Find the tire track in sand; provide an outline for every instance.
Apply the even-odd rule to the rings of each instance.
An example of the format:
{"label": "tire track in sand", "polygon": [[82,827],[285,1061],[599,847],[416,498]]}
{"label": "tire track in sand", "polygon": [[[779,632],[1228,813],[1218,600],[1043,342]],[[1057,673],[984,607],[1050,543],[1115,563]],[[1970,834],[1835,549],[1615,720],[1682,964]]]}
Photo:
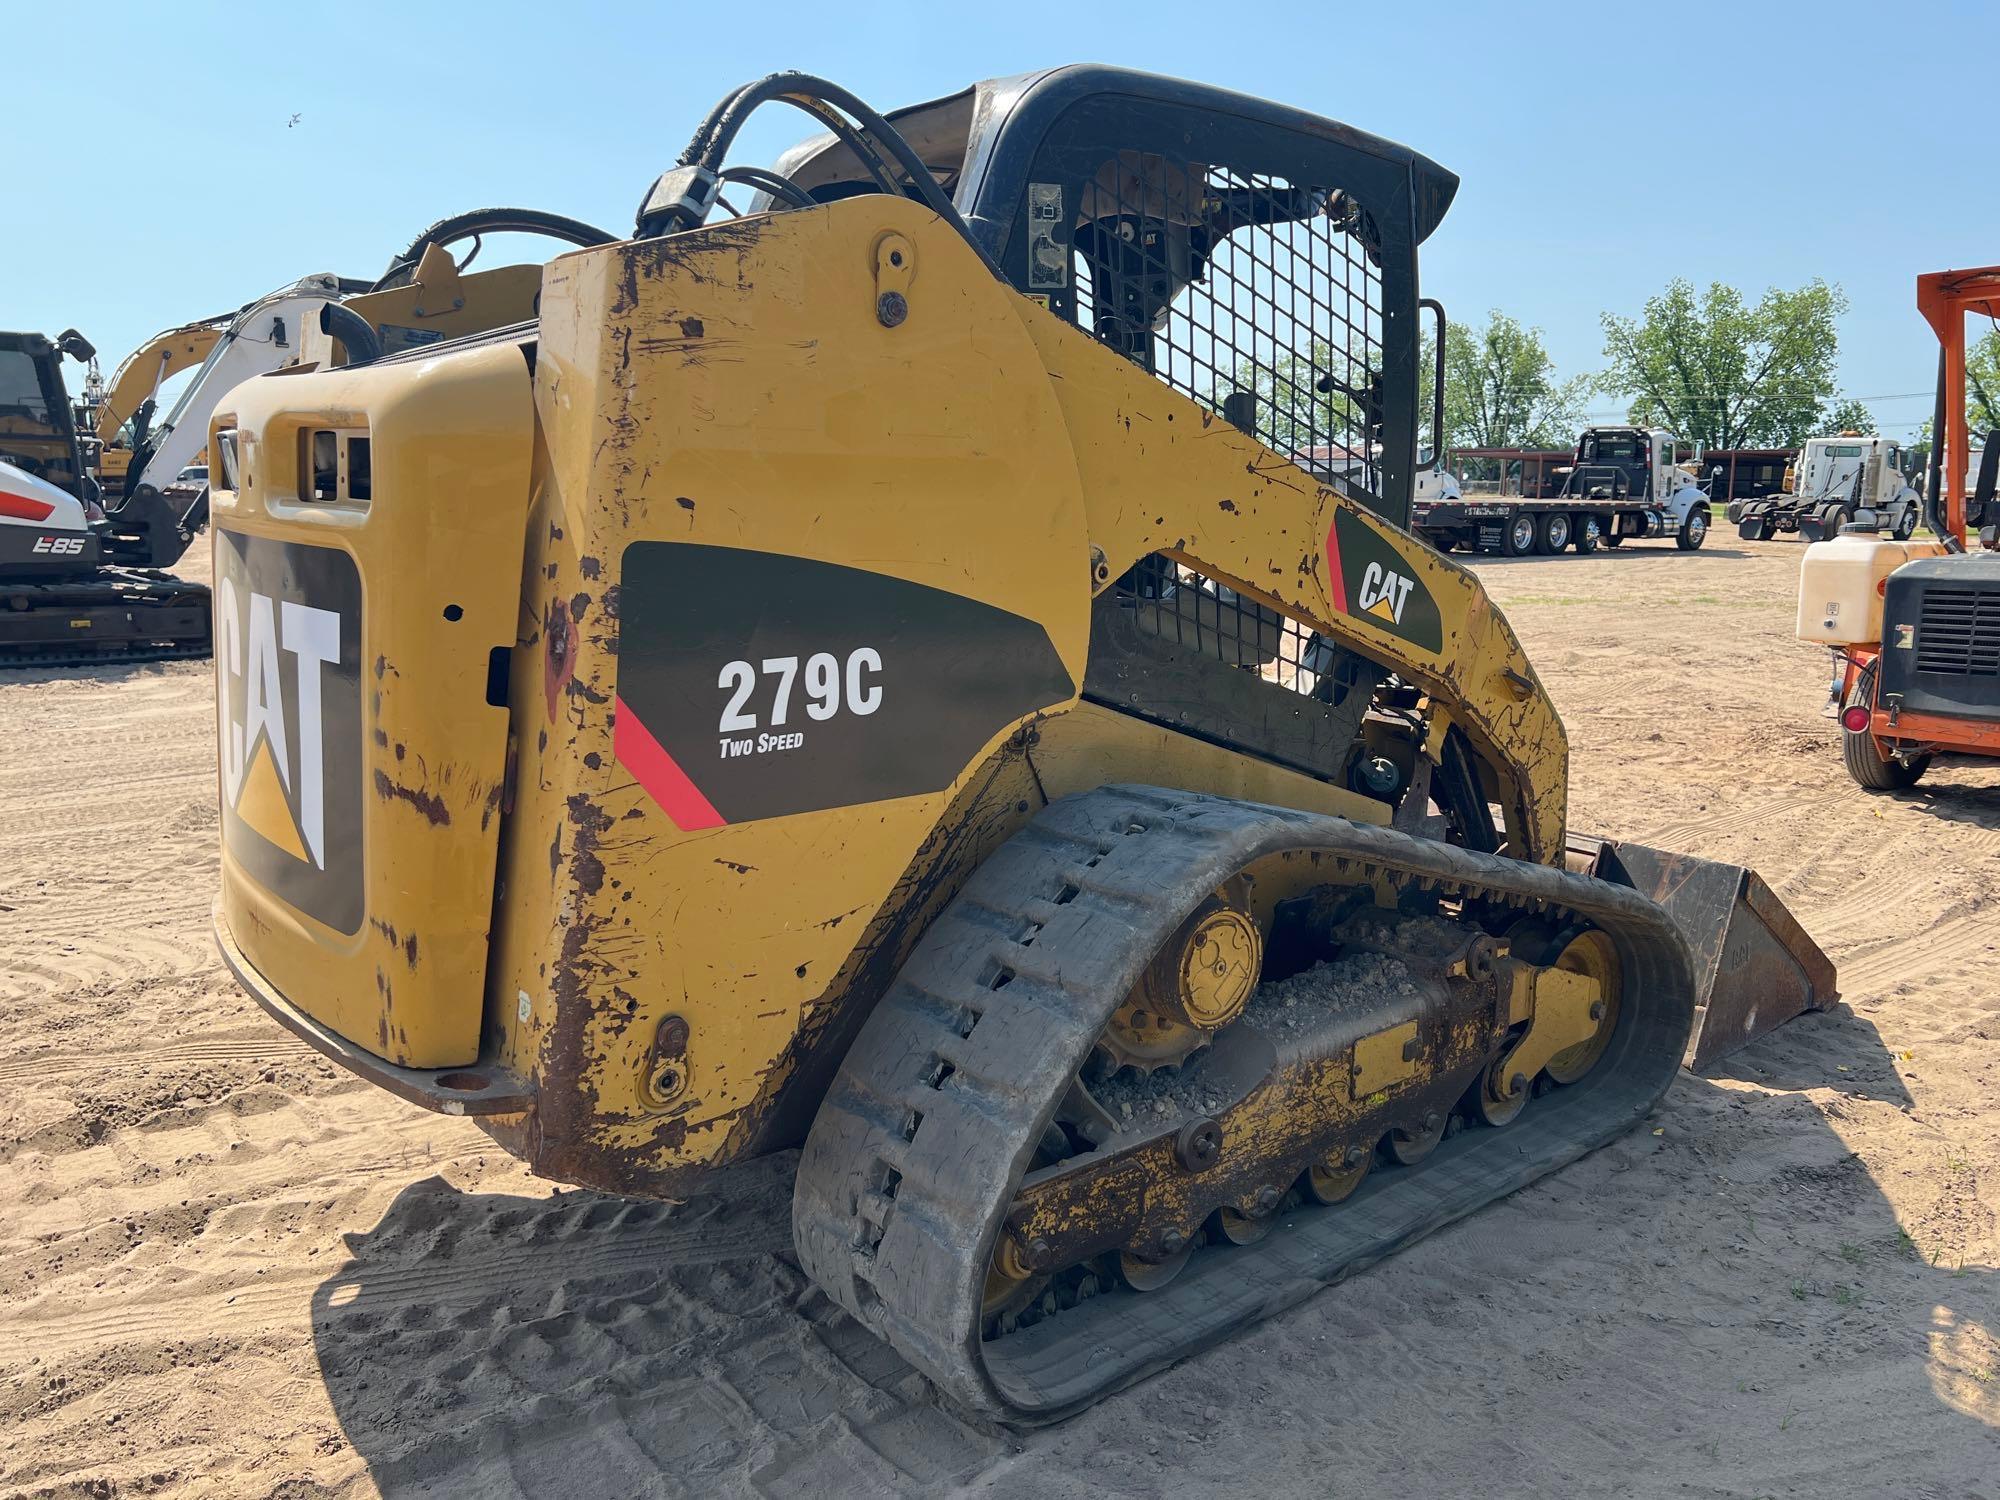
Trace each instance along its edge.
{"label": "tire track in sand", "polygon": [[[83,1309],[68,1295],[56,1294],[18,1305],[0,1331],[0,1364],[65,1358],[103,1344],[242,1335],[271,1324],[293,1322],[323,1289],[326,1306],[337,1309],[365,1296],[370,1308],[419,1305],[436,1312],[466,1311],[492,1299],[503,1304],[526,1286],[557,1283],[583,1293],[592,1283],[650,1276],[665,1266],[700,1266],[770,1254],[788,1244],[789,1221],[779,1215],[689,1213],[588,1195],[583,1199],[548,1200],[551,1207],[523,1219],[509,1219],[468,1254],[463,1239],[448,1253],[429,1252],[416,1263],[384,1263],[329,1280],[328,1267],[310,1263],[280,1266],[276,1276],[254,1274],[269,1267],[244,1263],[240,1277],[220,1273],[152,1278],[126,1295],[97,1295]],[[244,1226],[232,1225],[227,1237],[244,1239]],[[373,1246],[377,1263],[394,1244]]]}
{"label": "tire track in sand", "polygon": [[102,1071],[112,1073],[136,1067],[164,1067],[209,1063],[241,1062],[253,1068],[271,1062],[308,1060],[321,1055],[307,1043],[275,1030],[271,1034],[238,1038],[205,1037],[153,1048],[82,1051],[67,1050],[0,1061],[0,1084],[43,1078],[59,1078]]}

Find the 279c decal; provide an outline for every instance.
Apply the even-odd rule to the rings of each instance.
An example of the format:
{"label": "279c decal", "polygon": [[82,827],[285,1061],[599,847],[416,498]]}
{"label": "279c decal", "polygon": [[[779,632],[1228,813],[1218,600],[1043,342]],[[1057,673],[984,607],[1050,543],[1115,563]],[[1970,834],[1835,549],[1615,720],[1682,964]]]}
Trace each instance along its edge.
{"label": "279c decal", "polygon": [[994,738],[1028,715],[1073,698],[1076,687],[1041,623],[954,592],[867,570],[782,554],[686,542],[633,542],[622,554],[613,754],[678,828],[692,830],[931,793],[949,786]]}
{"label": "279c decal", "polygon": [[[803,748],[806,741],[804,729],[732,738],[762,728],[777,732],[792,724],[794,689],[800,679],[800,656],[765,658],[757,665],[748,660],[729,661],[720,671],[716,686],[730,694],[717,722],[720,758]],[[844,711],[863,717],[875,713],[883,701],[881,652],[861,645],[840,656],[830,652],[816,652],[805,658],[801,708],[809,722],[830,722]],[[761,719],[755,705],[768,704]]]}

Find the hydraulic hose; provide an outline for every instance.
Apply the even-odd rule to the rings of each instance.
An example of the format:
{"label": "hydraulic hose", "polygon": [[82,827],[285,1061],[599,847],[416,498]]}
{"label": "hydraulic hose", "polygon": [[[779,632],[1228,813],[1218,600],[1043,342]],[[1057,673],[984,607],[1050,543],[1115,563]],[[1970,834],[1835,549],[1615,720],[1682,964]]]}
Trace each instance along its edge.
{"label": "hydraulic hose", "polygon": [[321,330],[339,340],[346,350],[348,367],[370,364],[382,355],[382,345],[374,327],[358,314],[341,304],[329,302],[321,305],[319,320]]}
{"label": "hydraulic hose", "polygon": [[718,174],[722,182],[740,182],[764,192],[797,208],[812,208],[818,206],[817,201],[788,178],[767,169],[745,165],[728,167]]}
{"label": "hydraulic hose", "polygon": [[[885,118],[845,89],[815,75],[783,71],[738,89],[712,110],[675,164],[676,168],[697,168],[719,177],[731,145],[752,111],[773,99],[793,105],[826,124],[843,143],[853,149],[882,192],[901,193],[875,145],[885,150],[904,174],[915,197],[959,231],[996,278],[1002,278],[999,270],[911,146]],[[648,214],[643,204],[634,233],[639,237],[652,237],[691,225],[675,224],[673,214]],[[841,118],[843,111],[858,127]]]}
{"label": "hydraulic hose", "polygon": [[1949,553],[1964,552],[1963,546],[1947,525],[1942,488],[1944,429],[1946,419],[1948,370],[1945,353],[1940,349],[1930,453],[1928,460],[1925,505],[1926,520]]}
{"label": "hydraulic hose", "polygon": [[[844,111],[900,165],[920,198],[941,215],[956,219],[956,211],[938,189],[927,167],[888,121],[852,93],[822,78],[801,72],[780,72],[746,87],[725,103],[704,139],[701,132],[678,164],[720,171],[729,149],[748,116],[762,104],[778,98],[805,110],[831,126],[837,125],[829,116],[833,110]],[[880,167],[879,152],[864,149],[863,163],[873,156]]]}
{"label": "hydraulic hose", "polygon": [[533,209],[500,207],[475,210],[443,219],[423,230],[406,248],[393,258],[384,274],[366,289],[374,291],[406,283],[428,246],[496,233],[525,233],[551,238],[584,248],[610,243],[615,237],[608,232],[574,218]]}

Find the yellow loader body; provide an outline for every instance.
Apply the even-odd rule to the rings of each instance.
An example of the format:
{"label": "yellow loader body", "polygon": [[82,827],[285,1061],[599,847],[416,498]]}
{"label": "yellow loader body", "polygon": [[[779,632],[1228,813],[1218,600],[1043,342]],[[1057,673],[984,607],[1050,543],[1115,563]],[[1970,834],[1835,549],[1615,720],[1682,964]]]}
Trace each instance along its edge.
{"label": "yellow loader body", "polygon": [[[793,1236],[805,1272],[964,1405],[1010,1420],[1049,1420],[1570,1161],[1645,1117],[1682,1063],[1833,999],[1831,966],[1748,871],[1569,834],[1565,729],[1518,641],[1475,577],[1404,531],[1416,461],[1416,258],[1454,185],[1435,163],[1328,121],[1172,80],[1083,67],[990,84],[888,121],[822,80],[781,74],[725,99],[649,196],[635,239],[566,253],[541,270],[534,322],[389,355],[246,383],[217,419],[213,445],[238,459],[214,497],[223,864],[216,933],[234,972],[268,1010],[352,1069],[428,1108],[469,1115],[544,1175],[609,1191],[678,1196],[719,1166],[799,1145]],[[858,121],[769,170],[726,167],[728,141],[757,101],[778,97]],[[753,213],[708,227],[721,187],[765,195]]]}

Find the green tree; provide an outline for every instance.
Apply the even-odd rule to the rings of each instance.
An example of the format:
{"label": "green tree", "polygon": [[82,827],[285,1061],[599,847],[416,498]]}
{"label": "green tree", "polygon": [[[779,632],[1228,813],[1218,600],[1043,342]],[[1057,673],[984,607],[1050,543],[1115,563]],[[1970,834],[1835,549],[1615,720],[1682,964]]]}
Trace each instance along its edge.
{"label": "green tree", "polygon": [[1699,296],[1689,282],[1676,278],[1634,319],[1604,313],[1605,354],[1611,365],[1597,383],[1607,395],[1628,397],[1633,423],[1669,427],[1681,438],[1712,448],[1795,445],[1823,426],[1822,415],[1835,394],[1836,320],[1848,305],[1842,291],[1818,279],[1794,291],[1770,288],[1753,308],[1736,289],[1717,281]]}
{"label": "green tree", "polygon": [[[2000,329],[1988,333],[1968,347],[1966,354],[1967,396],[1967,421],[1974,445],[1981,445],[1986,434],[2000,427]],[[1934,421],[1927,417],[1918,428],[1909,448],[1914,460],[1927,461]]]}
{"label": "green tree", "polygon": [[1854,398],[1847,398],[1831,409],[1826,416],[1822,425],[1826,433],[1853,431],[1864,434],[1874,434],[1877,425],[1874,416],[1866,405]]}
{"label": "green tree", "polygon": [[1966,355],[1967,395],[1967,420],[1972,431],[1982,437],[1986,433],[2000,427],[2000,329],[1989,332],[1968,348]]}
{"label": "green tree", "polygon": [[[1495,309],[1483,329],[1449,324],[1446,337],[1445,420],[1447,447],[1569,447],[1593,382],[1587,375],[1558,382],[1540,332]],[[1208,403],[1220,414],[1230,393],[1255,392],[1255,435],[1278,452],[1298,452],[1318,441],[1361,447],[1371,373],[1365,357],[1358,353],[1342,357],[1335,345],[1316,339],[1309,354],[1287,353],[1266,361],[1242,360],[1217,386]],[[1431,391],[1435,357],[1435,340],[1427,330],[1422,337],[1417,378],[1419,448],[1427,458],[1433,447]],[[1329,373],[1334,383],[1322,391],[1318,382]]]}
{"label": "green tree", "polygon": [[[1370,387],[1370,369],[1359,356],[1340,357],[1330,343],[1315,339],[1309,353],[1287,352],[1266,360],[1240,359],[1228,377],[1218,382],[1207,404],[1220,415],[1230,415],[1229,398],[1255,394],[1253,432],[1258,439],[1279,453],[1296,454],[1318,444],[1337,444],[1361,451],[1365,444],[1362,402]],[[1318,389],[1324,374],[1352,385],[1352,393],[1332,385]]]}
{"label": "green tree", "polygon": [[[1490,311],[1483,329],[1455,323],[1447,326],[1445,349],[1445,429],[1448,448],[1567,448],[1575,436],[1592,379],[1585,375],[1558,382],[1539,328],[1524,327],[1518,320],[1496,309]],[[1419,427],[1428,441],[1431,414],[1428,404],[1436,341],[1426,333],[1422,350],[1420,388],[1426,400]]]}

